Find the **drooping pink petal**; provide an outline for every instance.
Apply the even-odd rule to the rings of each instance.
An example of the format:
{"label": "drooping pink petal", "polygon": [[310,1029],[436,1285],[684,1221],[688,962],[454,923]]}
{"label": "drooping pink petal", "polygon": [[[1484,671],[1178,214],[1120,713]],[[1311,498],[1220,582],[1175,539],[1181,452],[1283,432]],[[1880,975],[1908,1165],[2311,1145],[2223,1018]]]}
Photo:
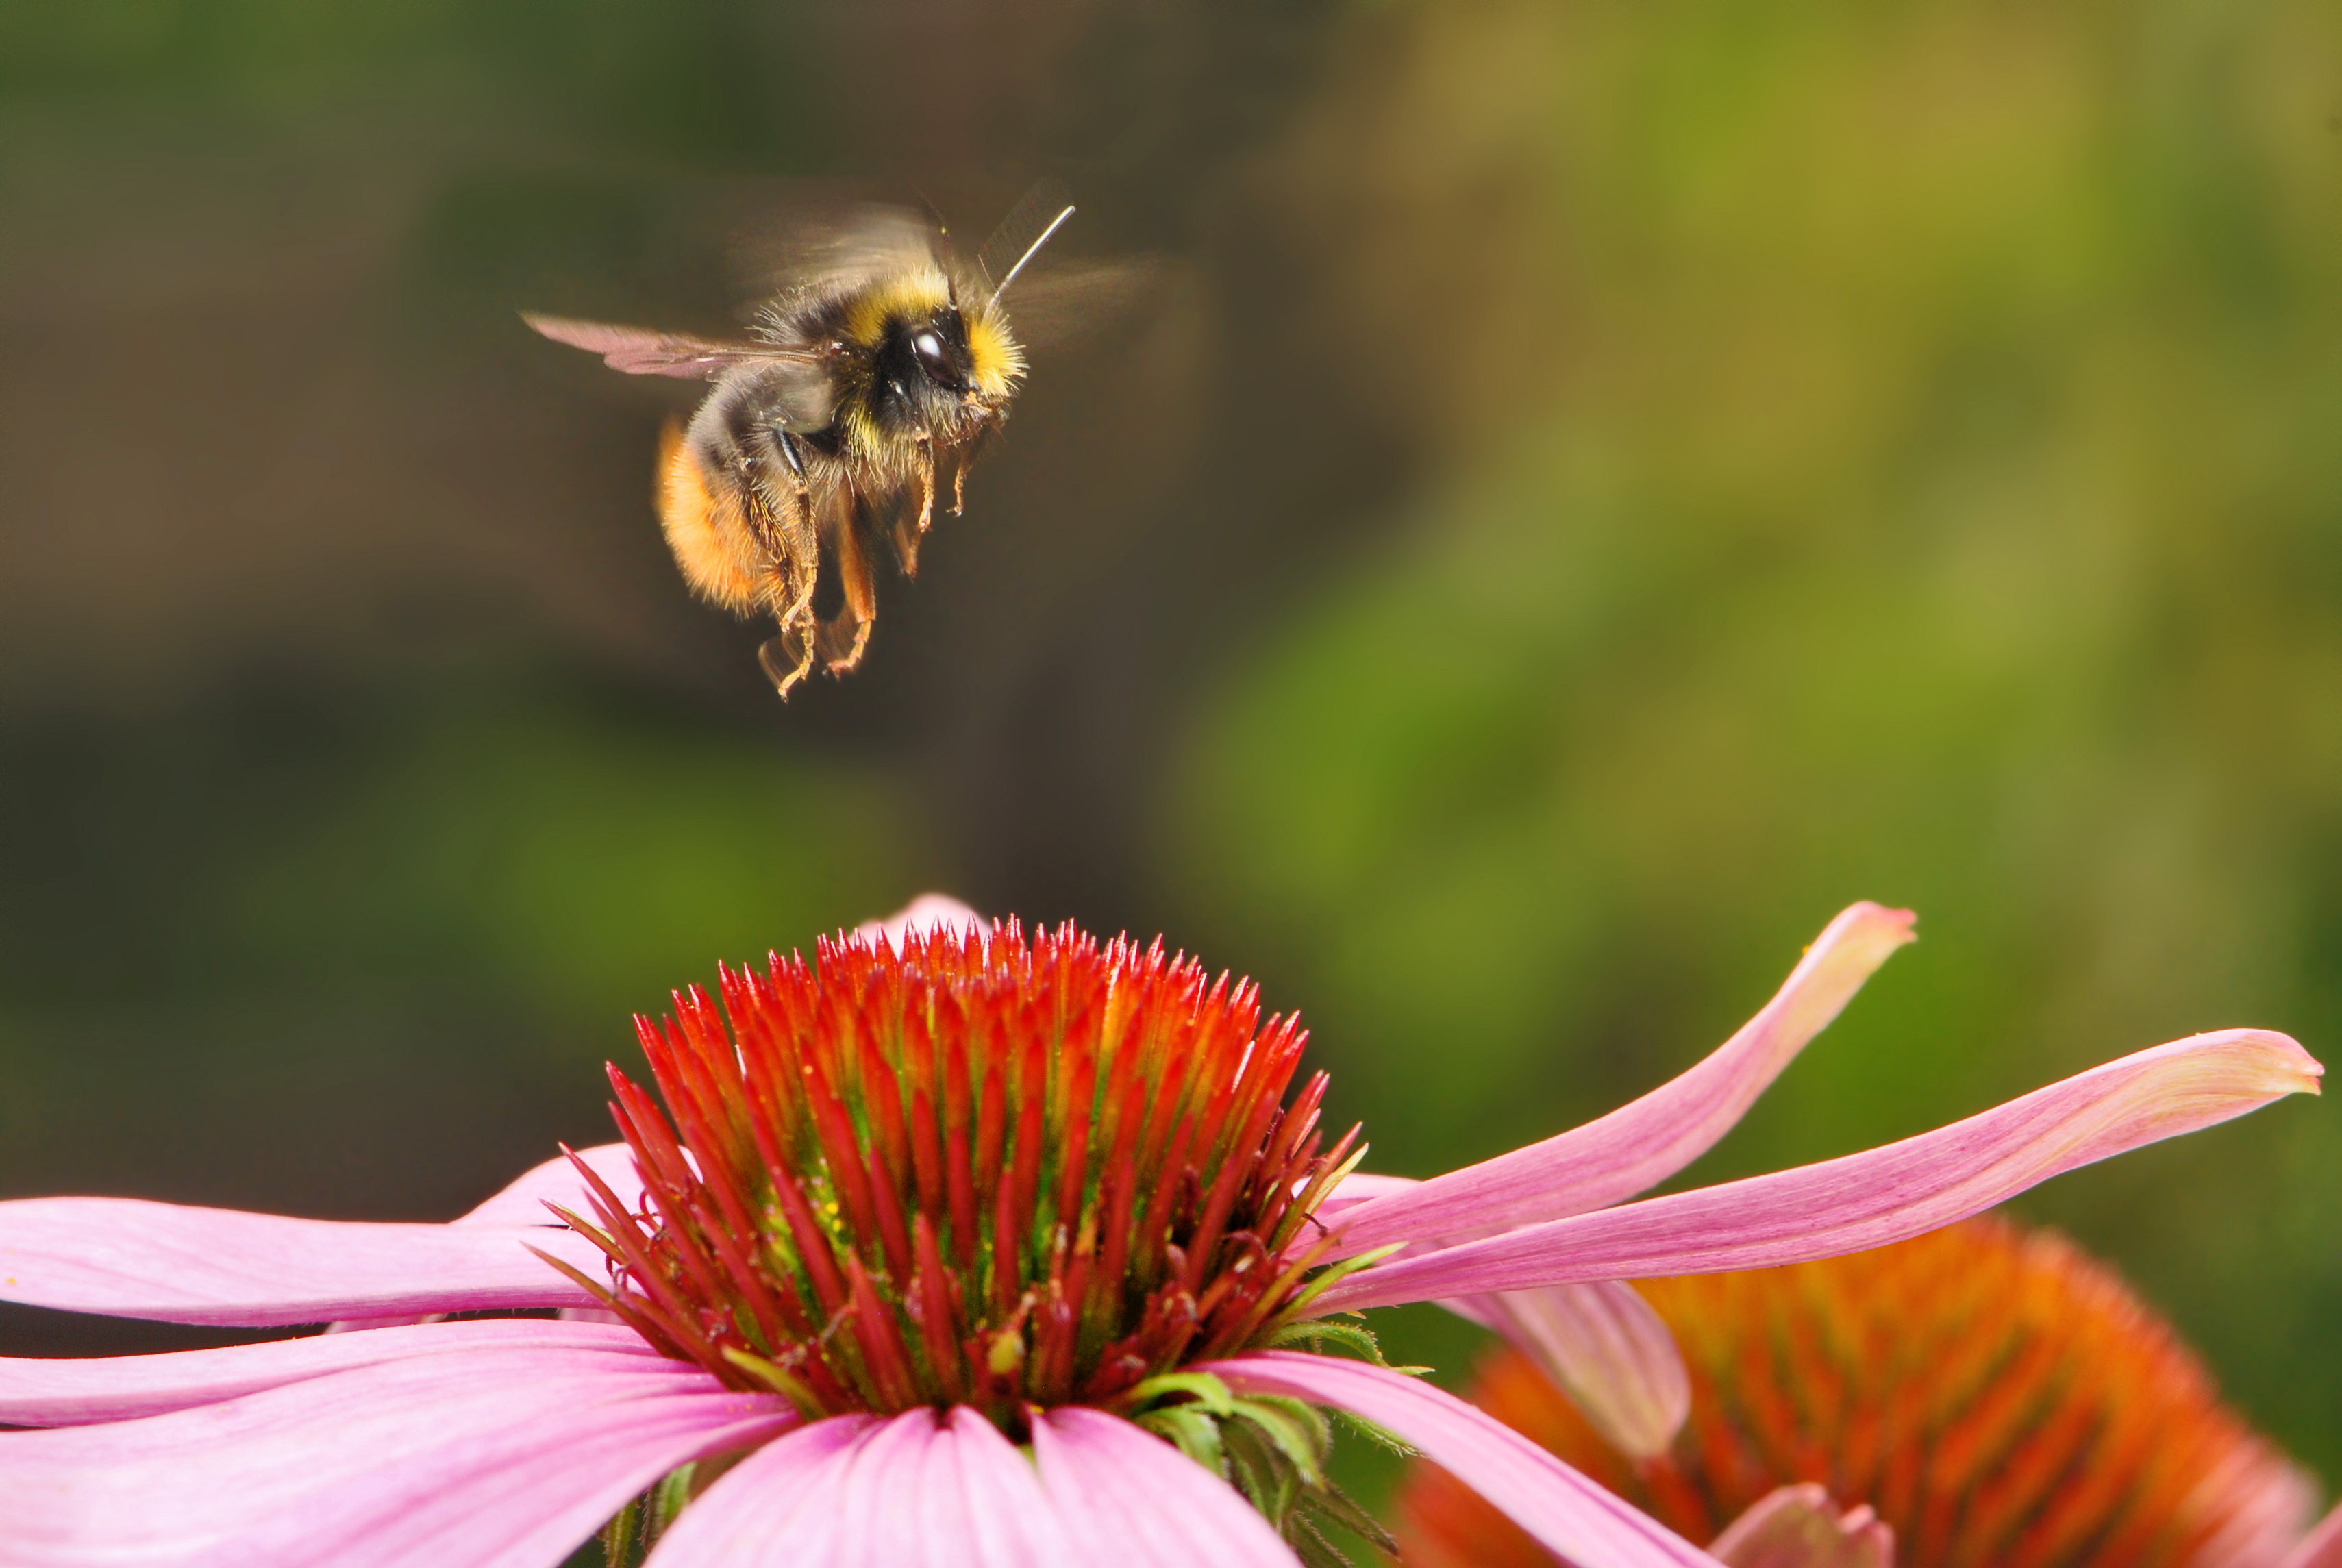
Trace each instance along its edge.
{"label": "drooping pink petal", "polygon": [[593,1299],[528,1251],[531,1244],[597,1278],[604,1255],[576,1233],[555,1228],[324,1221],[115,1198],[55,1197],[0,1202],[0,1299],[56,1309],[194,1323],[262,1326],[467,1311],[594,1305]]}
{"label": "drooping pink petal", "polygon": [[768,1440],[796,1423],[796,1415],[777,1397],[727,1392],[699,1369],[627,1348],[560,1349],[496,1344],[348,1369],[226,1402],[131,1422],[0,1434],[0,1555],[14,1568],[146,1563],[231,1568],[553,1568],[631,1497],[681,1463]]}
{"label": "drooping pink petal", "polygon": [[[1647,1459],[1666,1451],[1688,1416],[1689,1379],[1672,1333],[1631,1286],[1619,1282],[1592,1282],[1520,1292],[1445,1299],[1436,1303],[1506,1337],[1531,1357],[1614,1447],[1634,1457]],[[1319,1217],[1330,1220],[1347,1206],[1420,1185],[1412,1179],[1360,1173],[1346,1178],[1319,1207]]]}
{"label": "drooping pink petal", "polygon": [[1730,1568],[1895,1568],[1894,1532],[1865,1504],[1841,1513],[1820,1484],[1808,1483],[1777,1488],[1746,1510],[1709,1547],[1710,1553]]}
{"label": "drooping pink petal", "polygon": [[[460,1224],[498,1226],[557,1226],[560,1223],[545,1205],[552,1203],[589,1218],[593,1213],[586,1185],[565,1154],[535,1165],[481,1204],[452,1222]],[[575,1153],[624,1200],[633,1201],[643,1189],[631,1150],[622,1142],[586,1147]]]}
{"label": "drooping pink petal", "polygon": [[1653,1458],[1667,1450],[1688,1416],[1691,1398],[1688,1374],[1672,1333],[1632,1286],[1611,1280],[1476,1296],[1446,1303],[1504,1334],[1552,1380],[1611,1444],[1633,1459]]}
{"label": "drooping pink petal", "polygon": [[932,892],[918,895],[906,907],[886,919],[865,922],[852,934],[870,941],[883,936],[899,953],[906,935],[912,931],[953,933],[971,929],[988,935],[992,929],[992,923],[956,898]]}
{"label": "drooping pink petal", "polygon": [[1116,1415],[1076,1405],[1051,1410],[1035,1420],[1033,1447],[1044,1485],[1072,1541],[1072,1554],[1065,1561],[1080,1568],[1193,1568],[1200,1563],[1221,1568],[1298,1568],[1298,1558],[1260,1515],[1234,1488],[1169,1444]]}
{"label": "drooping pink petal", "polygon": [[1257,1352],[1192,1369],[1219,1375],[1235,1392],[1281,1394],[1350,1410],[1391,1430],[1421,1450],[1425,1456],[1466,1483],[1550,1550],[1579,1568],[1716,1568],[1715,1560],[1516,1432],[1444,1390],[1390,1369],[1331,1357],[1283,1352]]}
{"label": "drooping pink petal", "polygon": [[1360,1205],[1345,1218],[1340,1256],[1398,1242],[1458,1237],[1575,1214],[1618,1202],[1665,1180],[1715,1144],[1798,1052],[1834,1018],[1892,951],[1913,939],[1911,914],[1862,902],[1839,914],[1819,935],[1774,998],[1726,1043],[1696,1066],[1623,1108],[1553,1137]]}
{"label": "drooping pink petal", "polygon": [[1554,1221],[1371,1267],[1336,1283],[1317,1299],[1324,1310],[1347,1310],[1573,1282],[1750,1269],[1840,1255],[1916,1235],[1977,1213],[2057,1174],[2157,1141],[2227,1121],[2289,1094],[2317,1092],[2322,1067],[2287,1036],[2262,1031],[2236,1030],[2191,1037],[2121,1058],[1932,1133],[1840,1159]]}
{"label": "drooping pink petal", "polygon": [[941,1414],[923,1408],[888,1419],[866,1416],[836,1417],[796,1432],[746,1459],[690,1507],[653,1553],[648,1568],[1011,1568],[1087,1562],[1075,1555],[1032,1464],[976,1410],[957,1406]]}
{"label": "drooping pink petal", "polygon": [[656,1353],[633,1330],[531,1318],[443,1323],[176,1353],[105,1358],[0,1358],[0,1425],[58,1426],[131,1420],[213,1403],[364,1365],[488,1347],[607,1350],[656,1358]]}
{"label": "drooping pink petal", "polygon": [[2337,1505],[2283,1560],[2281,1568],[2342,1568],[2342,1505]]}

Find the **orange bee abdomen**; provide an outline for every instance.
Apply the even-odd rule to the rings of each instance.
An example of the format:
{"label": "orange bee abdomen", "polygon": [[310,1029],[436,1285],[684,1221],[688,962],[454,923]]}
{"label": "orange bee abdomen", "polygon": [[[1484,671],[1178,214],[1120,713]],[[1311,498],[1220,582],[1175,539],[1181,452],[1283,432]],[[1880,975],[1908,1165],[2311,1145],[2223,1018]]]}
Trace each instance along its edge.
{"label": "orange bee abdomen", "polygon": [[682,573],[694,590],[715,604],[740,614],[753,613],[762,602],[759,551],[736,490],[721,484],[715,485],[686,437],[682,423],[670,419],[662,433],[656,499],[666,539]]}

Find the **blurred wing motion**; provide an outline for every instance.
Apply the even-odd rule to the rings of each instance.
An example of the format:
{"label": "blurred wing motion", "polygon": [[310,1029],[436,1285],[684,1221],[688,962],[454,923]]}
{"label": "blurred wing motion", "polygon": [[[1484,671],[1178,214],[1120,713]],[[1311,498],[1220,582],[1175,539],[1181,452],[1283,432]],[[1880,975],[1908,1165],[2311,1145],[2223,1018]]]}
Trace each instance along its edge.
{"label": "blurred wing motion", "polygon": [[776,361],[810,361],[814,356],[763,345],[720,343],[684,335],[525,313],[523,320],[545,338],[602,355],[608,366],[629,374],[652,375],[687,379],[714,379],[734,366]]}
{"label": "blurred wing motion", "polygon": [[1036,183],[995,230],[976,255],[976,268],[991,297],[996,299],[1006,292],[1035,254],[1073,214],[1075,208],[1064,185],[1052,179]]}
{"label": "blurred wing motion", "polygon": [[806,301],[860,288],[873,279],[933,265],[937,245],[937,229],[926,215],[903,207],[874,204],[846,205],[798,204],[736,235],[728,246],[734,280],[745,295],[757,297],[757,318],[768,325],[783,322]]}
{"label": "blurred wing motion", "polygon": [[1056,345],[1074,336],[1097,334],[1138,307],[1150,295],[1169,286],[1180,274],[1178,268],[1155,258],[1139,257],[1104,262],[1082,262],[1051,265],[1036,263],[1017,275],[1015,303],[1000,307],[1014,324],[1018,343],[1027,347]]}

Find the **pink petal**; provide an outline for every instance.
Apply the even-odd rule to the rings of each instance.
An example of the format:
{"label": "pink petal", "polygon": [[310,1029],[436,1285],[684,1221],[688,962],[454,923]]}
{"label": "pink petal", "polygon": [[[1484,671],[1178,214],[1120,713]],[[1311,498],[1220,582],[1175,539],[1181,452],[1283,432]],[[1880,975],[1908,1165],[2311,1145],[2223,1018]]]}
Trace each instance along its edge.
{"label": "pink petal", "polygon": [[992,923],[961,902],[942,894],[927,893],[918,896],[901,911],[885,919],[866,922],[856,927],[852,934],[873,942],[883,935],[897,951],[909,932],[956,932],[972,928],[981,934],[990,934]]}
{"label": "pink petal", "polygon": [[1714,1560],[1494,1418],[1435,1386],[1389,1369],[1335,1357],[1262,1351],[1191,1369],[1218,1374],[1235,1392],[1286,1395],[1350,1410],[1386,1427],[1420,1449],[1426,1457],[1472,1486],[1550,1550],[1581,1568],[1716,1568]]}
{"label": "pink petal", "polygon": [[959,1560],[968,1546],[962,1520],[949,1498],[931,1499],[922,1494],[933,1447],[982,1439],[972,1432],[945,1427],[932,1409],[907,1412],[871,1431],[824,1509],[831,1530],[818,1545],[802,1542],[793,1558],[814,1568],[900,1564],[905,1568],[928,1562]]}
{"label": "pink petal", "polygon": [[1608,1115],[1522,1149],[1439,1176],[1358,1208],[1345,1219],[1340,1256],[1394,1243],[1454,1237],[1571,1215],[1616,1203],[1662,1181],[1712,1147],[1797,1053],[1835,1017],[1892,951],[1913,939],[1911,914],[1862,902],[1841,913],[1818,936],[1774,999],[1725,1044],[1687,1072]]}
{"label": "pink petal", "polygon": [[2191,1037],[2124,1057],[1935,1132],[1841,1159],[1562,1219],[1368,1268],[1333,1285],[1316,1302],[1323,1311],[1347,1310],[1574,1282],[1749,1269],[1828,1257],[1887,1244],[1982,1211],[2051,1176],[2138,1146],[2224,1122],[2291,1093],[2317,1093],[2321,1067],[2290,1038],[2265,1031],[2237,1030]]}
{"label": "pink petal", "polygon": [[616,1313],[596,1307],[565,1307],[559,1310],[556,1315],[561,1322],[623,1326],[624,1321]]}
{"label": "pink petal", "polygon": [[1612,1445],[1634,1459],[1650,1459],[1667,1451],[1687,1417],[1691,1397],[1687,1372],[1671,1332],[1631,1285],[1606,1280],[1478,1296],[1450,1304],[1503,1333],[1545,1373]]}
{"label": "pink petal", "polygon": [[[462,1224],[498,1226],[556,1226],[559,1223],[545,1205],[551,1203],[590,1219],[593,1213],[586,1186],[565,1154],[535,1166],[479,1205],[451,1223]],[[622,1142],[579,1149],[575,1153],[606,1182],[621,1199],[632,1200],[643,1191],[630,1147]]]}
{"label": "pink petal", "polygon": [[813,1563],[837,1526],[837,1489],[869,1437],[886,1424],[881,1417],[856,1414],[813,1423],[766,1445],[732,1468],[686,1509],[660,1542],[646,1568],[689,1568],[697,1563],[750,1566],[758,1563]]}
{"label": "pink petal", "polygon": [[1895,1568],[1894,1532],[1866,1505],[1841,1513],[1822,1486],[1809,1483],[1777,1488],[1752,1505],[1710,1544],[1709,1553],[1731,1568]]}
{"label": "pink petal", "polygon": [[694,1457],[751,1445],[779,1434],[797,1419],[782,1400],[725,1391],[698,1368],[617,1347],[587,1350],[495,1345],[356,1367],[213,1405],[113,1424],[0,1434],[0,1514],[11,1568],[140,1563],[255,1568],[553,1568],[634,1494]]}
{"label": "pink petal", "polygon": [[526,1250],[532,1244],[597,1278],[605,1259],[582,1235],[555,1228],[333,1222],[113,1198],[58,1197],[0,1202],[0,1299],[59,1309],[185,1323],[258,1326],[468,1311],[594,1305],[593,1299]]}
{"label": "pink petal", "polygon": [[934,1564],[936,1568],[964,1563],[976,1568],[1070,1562],[1074,1553],[1056,1512],[1042,1492],[1035,1464],[974,1409],[958,1406],[948,1413],[946,1425],[927,1445],[924,1471],[914,1485],[925,1557],[903,1560]]}
{"label": "pink petal", "polygon": [[2342,1505],[2338,1505],[2283,1559],[2281,1568],[2342,1568]]}
{"label": "pink petal", "polygon": [[1233,1487],[1167,1443],[1117,1416],[1077,1405],[1050,1410],[1035,1421],[1033,1445],[1044,1484],[1073,1542],[1073,1553],[1064,1561],[1079,1568],[1193,1568],[1203,1563],[1220,1568],[1298,1568],[1298,1560],[1272,1527]]}
{"label": "pink petal", "polygon": [[351,1333],[374,1331],[387,1328],[441,1323],[446,1321],[448,1314],[442,1313],[409,1313],[335,1320],[325,1323],[322,1333],[326,1335],[338,1335]]}
{"label": "pink petal", "polygon": [[1416,1178],[1385,1175],[1358,1171],[1345,1178],[1321,1203],[1316,1213],[1320,1219],[1326,1220],[1372,1201],[1418,1187],[1423,1183]]}
{"label": "pink petal", "polygon": [[2315,1513],[2319,1490],[2310,1475],[2295,1465],[2269,1466],[2263,1455],[2237,1452],[2224,1465],[2196,1478],[2201,1494],[2227,1500],[2216,1532],[2199,1545],[2191,1562],[2223,1568],[2342,1568],[2342,1533],[2329,1534],[2321,1544],[2316,1533],[2305,1534]]}
{"label": "pink petal", "polygon": [[129,1420],[211,1403],[364,1365],[489,1346],[520,1346],[550,1349],[609,1349],[656,1359],[656,1353],[630,1329],[527,1319],[444,1323],[179,1353],[92,1359],[0,1359],[0,1425],[56,1426]]}
{"label": "pink petal", "polygon": [[1010,1568],[1077,1563],[1033,1465],[978,1413],[961,1406],[942,1413],[922,1408],[890,1419],[855,1415],[820,1423],[767,1446],[729,1472],[686,1512],[652,1555],[653,1568]]}
{"label": "pink petal", "polygon": [[1076,1406],[1036,1417],[1034,1466],[976,1412],[962,1407],[941,1418],[924,1409],[893,1418],[842,1417],[802,1429],[748,1457],[690,1507],[655,1551],[650,1568],[1191,1568],[1200,1562],[1242,1568],[1296,1568],[1296,1559],[1271,1528],[1234,1490],[1169,1446],[1116,1416]]}

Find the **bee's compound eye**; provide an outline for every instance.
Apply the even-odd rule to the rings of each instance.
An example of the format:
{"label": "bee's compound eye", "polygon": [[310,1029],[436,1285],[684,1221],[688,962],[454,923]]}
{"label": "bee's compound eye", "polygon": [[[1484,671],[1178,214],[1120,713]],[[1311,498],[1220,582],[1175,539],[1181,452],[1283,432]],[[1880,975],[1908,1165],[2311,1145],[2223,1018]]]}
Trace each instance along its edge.
{"label": "bee's compound eye", "polygon": [[943,338],[931,327],[916,332],[911,340],[911,346],[925,373],[938,385],[949,388],[957,387],[959,377]]}

